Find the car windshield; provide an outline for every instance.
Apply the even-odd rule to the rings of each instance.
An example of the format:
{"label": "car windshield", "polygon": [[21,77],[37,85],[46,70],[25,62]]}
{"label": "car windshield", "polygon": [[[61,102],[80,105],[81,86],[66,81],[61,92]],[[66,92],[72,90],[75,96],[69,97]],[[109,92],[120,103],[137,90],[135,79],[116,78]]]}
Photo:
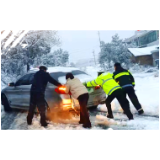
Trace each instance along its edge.
{"label": "car windshield", "polygon": [[[80,82],[90,81],[88,80],[92,79],[92,77],[86,73],[82,71],[78,70],[74,70],[69,73],[71,73],[76,77],[80,79],[82,81]],[[49,74],[53,77],[51,78],[53,78],[63,84],[67,83],[66,82],[66,74],[69,72],[53,72]]]}

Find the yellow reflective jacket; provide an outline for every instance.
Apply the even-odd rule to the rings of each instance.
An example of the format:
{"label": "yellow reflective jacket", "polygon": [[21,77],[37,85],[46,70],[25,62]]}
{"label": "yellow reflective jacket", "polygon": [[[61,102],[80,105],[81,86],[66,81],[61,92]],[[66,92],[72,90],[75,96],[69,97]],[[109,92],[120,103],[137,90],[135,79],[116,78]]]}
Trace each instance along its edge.
{"label": "yellow reflective jacket", "polygon": [[121,88],[119,84],[113,79],[113,74],[109,73],[103,73],[94,80],[89,82],[87,82],[87,87],[91,87],[99,85],[103,88],[104,92],[108,95],[111,95],[113,92],[114,91]]}

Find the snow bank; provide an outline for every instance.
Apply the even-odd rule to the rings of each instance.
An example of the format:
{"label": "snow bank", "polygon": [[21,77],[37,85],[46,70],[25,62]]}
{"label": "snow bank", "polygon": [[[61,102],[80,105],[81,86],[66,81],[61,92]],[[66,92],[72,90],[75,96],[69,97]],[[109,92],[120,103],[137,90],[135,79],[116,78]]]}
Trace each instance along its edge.
{"label": "snow bank", "polygon": [[142,106],[143,107],[146,114],[153,115],[159,115],[159,77],[154,77],[155,73],[143,73],[139,74],[134,74],[136,83],[136,88],[135,86],[136,93]]}
{"label": "snow bank", "polygon": [[149,117],[144,116],[140,116],[136,115],[134,116],[134,120],[130,120],[130,122],[124,114],[116,113],[114,115],[115,119],[109,119],[105,116],[101,115],[96,115],[96,122],[94,123],[105,126],[104,125],[109,127],[109,130],[140,130],[158,130],[159,128],[159,118],[153,117],[147,116]]}

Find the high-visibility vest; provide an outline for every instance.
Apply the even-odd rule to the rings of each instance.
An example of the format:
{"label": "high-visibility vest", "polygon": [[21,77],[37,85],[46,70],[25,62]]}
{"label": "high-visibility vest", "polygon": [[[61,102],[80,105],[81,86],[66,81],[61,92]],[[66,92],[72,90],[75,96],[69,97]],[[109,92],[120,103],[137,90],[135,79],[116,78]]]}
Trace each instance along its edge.
{"label": "high-visibility vest", "polygon": [[87,87],[93,87],[99,85],[103,88],[104,92],[108,95],[111,95],[115,90],[120,89],[121,89],[120,85],[113,79],[113,74],[109,73],[103,73],[94,80],[89,82],[87,82]]}

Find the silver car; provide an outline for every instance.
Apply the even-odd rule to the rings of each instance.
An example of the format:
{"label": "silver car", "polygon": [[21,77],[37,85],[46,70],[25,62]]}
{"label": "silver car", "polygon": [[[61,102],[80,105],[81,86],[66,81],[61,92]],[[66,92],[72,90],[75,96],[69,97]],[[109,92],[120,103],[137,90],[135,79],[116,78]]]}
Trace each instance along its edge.
{"label": "silver car", "polygon": [[[1,101],[5,111],[10,111],[12,107],[13,108],[25,109],[27,110],[29,109],[30,99],[30,90],[32,82],[34,75],[39,69],[35,69],[37,68],[30,70],[27,74],[23,76],[14,83],[13,82],[9,84],[9,86],[2,90],[1,95]],[[48,107],[51,108],[60,105],[60,104],[64,107],[79,107],[78,101],[68,94],[58,94],[56,91],[57,86],[55,86],[52,84],[48,83],[46,89],[45,94],[46,106],[50,106]],[[76,77],[80,79],[82,83],[89,81],[94,79],[91,76],[84,72],[76,68],[68,67],[49,67],[47,71],[53,78],[61,83],[61,84],[65,84],[66,81],[65,77],[66,73],[71,72]],[[99,104],[105,103],[106,95],[103,90],[99,87],[94,87],[96,88],[88,88],[89,92],[89,96],[88,107],[92,107],[96,108]]]}

